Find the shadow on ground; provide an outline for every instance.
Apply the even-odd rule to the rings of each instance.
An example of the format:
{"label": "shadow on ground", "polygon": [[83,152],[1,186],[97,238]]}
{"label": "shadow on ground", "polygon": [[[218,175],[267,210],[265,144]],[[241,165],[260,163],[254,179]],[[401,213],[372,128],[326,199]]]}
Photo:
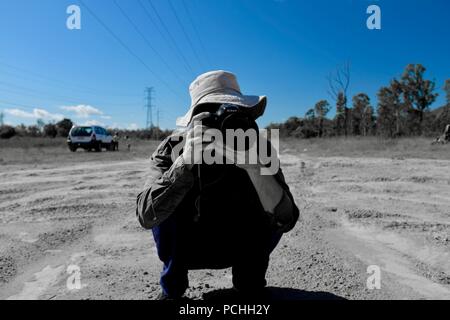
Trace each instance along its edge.
{"label": "shadow on ground", "polygon": [[203,300],[211,302],[223,302],[233,300],[255,300],[262,301],[260,300],[269,301],[290,301],[313,300],[347,300],[344,298],[328,292],[315,292],[289,288],[268,287],[262,294],[254,296],[244,297],[238,296],[234,290],[230,289],[220,289],[203,294]]}

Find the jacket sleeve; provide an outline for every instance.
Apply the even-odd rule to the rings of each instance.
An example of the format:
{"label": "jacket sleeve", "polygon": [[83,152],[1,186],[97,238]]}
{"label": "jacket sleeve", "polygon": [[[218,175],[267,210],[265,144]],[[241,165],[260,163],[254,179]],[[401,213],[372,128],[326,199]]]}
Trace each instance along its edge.
{"label": "jacket sleeve", "polygon": [[[275,179],[284,191],[281,200],[275,208],[273,213],[267,212],[273,229],[280,233],[286,233],[292,230],[295,226],[300,218],[300,211],[297,206],[294,198],[291,192],[289,187],[286,182],[283,172],[280,166],[280,160],[277,158],[279,164],[279,168],[276,174],[274,175]],[[269,155],[271,155],[277,152],[272,143],[268,139],[268,149],[266,150],[271,150]],[[265,166],[270,167],[271,163],[269,163]]]}
{"label": "jacket sleeve", "polygon": [[191,171],[187,169],[183,161],[182,157],[178,157],[173,163],[172,158],[172,152],[174,145],[172,141],[172,137],[168,137],[157,149],[151,159],[153,168],[158,172],[156,178],[150,178],[146,184],[143,191],[138,195],[136,213],[138,219],[142,227],[146,229],[151,229],[159,225],[173,213],[182,201],[194,183],[194,177]]}
{"label": "jacket sleeve", "polygon": [[296,204],[293,196],[285,180],[284,174],[280,168],[278,172],[275,176],[275,178],[280,185],[284,191],[282,198],[279,203],[275,209],[273,214],[268,214],[271,216],[272,224],[276,230],[282,233],[286,233],[290,231],[294,228],[298,221],[300,217],[300,212]]}

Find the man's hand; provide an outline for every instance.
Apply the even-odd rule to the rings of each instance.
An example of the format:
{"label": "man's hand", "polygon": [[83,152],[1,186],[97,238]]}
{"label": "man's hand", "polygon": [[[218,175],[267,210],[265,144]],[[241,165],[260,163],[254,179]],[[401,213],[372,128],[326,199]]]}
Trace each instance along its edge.
{"label": "man's hand", "polygon": [[190,170],[194,167],[195,164],[200,164],[203,158],[203,152],[205,145],[211,142],[205,142],[206,134],[205,133],[209,128],[201,124],[201,121],[212,114],[208,112],[204,112],[199,114],[194,117],[192,121],[193,125],[188,131],[186,137],[186,141],[183,152],[182,157],[186,167]]}

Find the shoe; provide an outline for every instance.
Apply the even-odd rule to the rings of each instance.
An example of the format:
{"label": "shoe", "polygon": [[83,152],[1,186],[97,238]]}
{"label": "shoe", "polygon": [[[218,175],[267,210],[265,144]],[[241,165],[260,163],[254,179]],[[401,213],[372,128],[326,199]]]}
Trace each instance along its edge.
{"label": "shoe", "polygon": [[161,292],[158,296],[156,300],[161,301],[186,301],[190,300],[190,299],[184,296],[178,297],[173,297],[164,293],[165,292]]}
{"label": "shoe", "polygon": [[177,299],[168,295],[163,292],[162,292],[158,295],[157,300],[162,301],[176,301]]}

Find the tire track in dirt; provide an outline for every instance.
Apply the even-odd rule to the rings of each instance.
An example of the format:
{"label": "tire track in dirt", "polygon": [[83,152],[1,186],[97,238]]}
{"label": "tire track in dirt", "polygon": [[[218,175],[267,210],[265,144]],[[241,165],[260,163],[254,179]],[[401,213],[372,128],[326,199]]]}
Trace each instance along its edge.
{"label": "tire track in dirt", "polygon": [[[442,173],[442,168],[450,162],[434,160],[411,160],[406,161],[387,159],[321,158],[282,154],[282,162],[286,178],[301,210],[302,220],[292,232],[284,236],[279,246],[273,254],[268,274],[269,286],[277,288],[277,294],[284,299],[344,298],[357,299],[431,298],[433,289],[442,297],[448,292],[449,265],[443,262],[449,245],[444,239],[448,234],[448,184],[450,173]],[[149,171],[147,159],[133,161],[93,162],[42,169],[41,165],[33,169],[0,167],[0,175],[9,179],[0,183],[0,279],[0,298],[28,297],[46,299],[155,299],[159,289],[158,281],[161,265],[157,257],[151,234],[138,226],[134,213],[135,197],[144,184],[146,176],[155,176],[155,172]],[[187,294],[194,299],[200,299],[204,295],[231,286],[231,270],[204,270],[190,273],[191,287]],[[381,290],[367,290],[367,266],[375,263],[380,264],[383,276]],[[82,290],[68,290],[66,268],[73,263],[80,267]],[[349,223],[363,229],[363,236],[349,227]],[[397,198],[386,190],[397,190]],[[46,290],[37,290],[38,284]],[[432,200],[426,197],[434,193]]]}

